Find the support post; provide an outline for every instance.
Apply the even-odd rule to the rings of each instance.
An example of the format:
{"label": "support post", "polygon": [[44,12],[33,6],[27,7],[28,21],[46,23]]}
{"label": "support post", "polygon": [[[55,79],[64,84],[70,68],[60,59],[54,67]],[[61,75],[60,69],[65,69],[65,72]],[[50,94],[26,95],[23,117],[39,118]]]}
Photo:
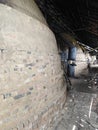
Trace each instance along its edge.
{"label": "support post", "polygon": [[75,67],[76,53],[76,47],[71,47],[69,48],[68,61],[68,76],[71,77],[75,77]]}

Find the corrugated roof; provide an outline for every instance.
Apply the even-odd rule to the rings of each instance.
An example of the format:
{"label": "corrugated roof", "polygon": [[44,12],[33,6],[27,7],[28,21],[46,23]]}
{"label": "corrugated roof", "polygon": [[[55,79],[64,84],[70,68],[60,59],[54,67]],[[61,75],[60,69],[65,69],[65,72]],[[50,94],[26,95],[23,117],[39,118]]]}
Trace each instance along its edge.
{"label": "corrugated roof", "polygon": [[[66,33],[70,35],[76,39],[84,43],[84,44],[89,46],[95,48],[98,46],[98,0],[35,0],[38,5],[42,11],[51,29],[55,34],[55,35],[59,37],[59,38],[56,39],[62,39],[61,34],[62,33]],[[63,39],[63,44],[67,44],[69,43],[65,40],[67,39]],[[60,44],[60,41],[59,42]]]}

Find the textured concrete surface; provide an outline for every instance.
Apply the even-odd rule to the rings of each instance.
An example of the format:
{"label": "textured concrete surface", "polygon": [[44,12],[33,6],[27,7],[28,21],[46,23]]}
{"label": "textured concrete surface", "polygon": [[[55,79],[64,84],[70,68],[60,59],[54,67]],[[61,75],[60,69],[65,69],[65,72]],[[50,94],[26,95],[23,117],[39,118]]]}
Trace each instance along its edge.
{"label": "textured concrete surface", "polygon": [[45,19],[37,6],[34,1],[35,0],[2,0],[5,2],[2,2],[9,6],[23,13],[36,19],[42,23],[47,24],[45,20]]}
{"label": "textured concrete surface", "polygon": [[[87,70],[87,57],[85,53],[83,53],[83,52],[79,47],[77,50],[76,63],[77,66],[75,66],[75,74],[76,76],[80,76],[82,72],[83,75],[83,72],[85,72],[85,74],[88,73]],[[84,70],[85,70],[86,71],[84,71]]]}

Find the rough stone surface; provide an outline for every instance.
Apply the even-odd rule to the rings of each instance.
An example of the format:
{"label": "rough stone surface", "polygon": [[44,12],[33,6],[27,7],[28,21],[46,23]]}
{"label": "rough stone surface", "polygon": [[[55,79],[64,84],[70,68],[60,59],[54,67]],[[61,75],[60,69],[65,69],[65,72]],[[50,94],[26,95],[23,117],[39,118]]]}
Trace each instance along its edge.
{"label": "rough stone surface", "polygon": [[[64,84],[63,77],[63,73],[61,69],[61,64],[57,49],[56,41],[54,36],[45,23],[41,21],[42,17],[41,13],[39,13],[38,8],[36,10],[36,6],[29,8],[33,11],[31,12],[35,11],[34,17],[26,14],[26,13],[18,9],[18,5],[13,8],[6,5],[0,4],[0,130],[44,130],[51,129],[52,125],[60,115],[61,111],[64,106],[66,98],[66,88]],[[26,1],[26,5],[31,6],[30,0]],[[36,19],[35,16],[39,18],[40,20]],[[20,0],[23,1],[25,4],[25,0]]]}

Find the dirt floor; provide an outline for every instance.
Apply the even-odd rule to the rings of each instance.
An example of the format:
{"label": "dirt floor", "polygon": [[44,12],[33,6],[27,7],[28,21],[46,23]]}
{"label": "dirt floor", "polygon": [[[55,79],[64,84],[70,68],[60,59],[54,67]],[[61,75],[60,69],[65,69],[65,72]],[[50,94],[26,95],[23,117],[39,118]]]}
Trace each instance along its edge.
{"label": "dirt floor", "polygon": [[62,113],[62,119],[59,123],[55,125],[55,130],[98,130],[98,74],[96,70],[96,68],[94,72],[93,70],[92,73],[89,73],[88,76],[83,75],[77,79],[71,79],[71,81],[73,85],[73,90],[72,90],[68,92],[66,105]]}

